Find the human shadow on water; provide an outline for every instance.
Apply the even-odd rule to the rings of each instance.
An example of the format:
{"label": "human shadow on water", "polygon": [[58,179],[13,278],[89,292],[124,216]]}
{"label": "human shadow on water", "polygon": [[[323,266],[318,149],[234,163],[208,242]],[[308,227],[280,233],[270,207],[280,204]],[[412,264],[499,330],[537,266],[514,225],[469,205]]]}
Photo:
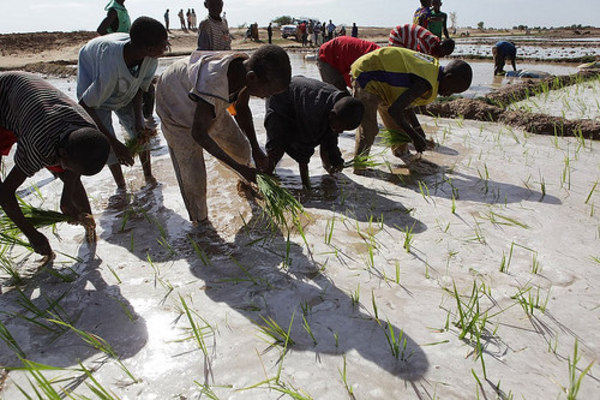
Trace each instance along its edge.
{"label": "human shadow on water", "polygon": [[422,233],[428,228],[425,224],[411,216],[411,209],[404,206],[401,201],[401,195],[362,185],[343,173],[339,173],[334,176],[328,174],[311,176],[312,190],[308,191],[300,189],[300,185],[296,178],[289,175],[282,175],[280,180],[284,186],[288,187],[295,196],[301,199],[303,206],[307,209],[313,208],[333,211],[360,222],[377,224],[382,223],[387,227],[402,230],[411,229],[413,233]]}
{"label": "human shadow on water", "polygon": [[369,170],[366,175],[393,183],[427,196],[449,199],[453,198],[458,201],[468,201],[491,204],[517,203],[523,201],[538,201],[544,203],[556,205],[561,204],[560,198],[529,188],[501,182],[490,179],[484,172],[477,176],[470,175],[456,171],[448,167],[438,165],[430,161],[423,159],[418,161],[410,168],[405,165],[390,164],[389,171],[380,170]]}
{"label": "human shadow on water", "polygon": [[[95,243],[80,246],[77,261],[65,268],[63,263],[48,263],[33,275],[25,280],[22,285],[0,296],[1,320],[18,344],[26,359],[51,366],[66,368],[76,366],[80,360],[85,360],[95,355],[100,356],[105,360],[106,353],[89,345],[76,333],[66,326],[55,323],[49,320],[62,321],[80,330],[88,332],[105,340],[122,361],[138,353],[146,343],[148,335],[145,321],[137,315],[129,303],[121,294],[119,287],[109,285],[103,278],[98,269],[103,261],[97,256]],[[10,350],[6,345],[0,345],[0,364],[6,366],[20,366],[21,364],[15,352]],[[67,386],[71,389],[82,381],[63,383],[63,387]]]}
{"label": "human shadow on water", "polygon": [[[234,248],[229,261],[221,259],[217,268],[208,268],[193,253],[188,261],[192,273],[206,283],[206,293],[213,301],[225,303],[242,314],[250,321],[264,325],[262,317],[271,319],[286,330],[295,314],[290,335],[295,343],[290,347],[290,351],[314,352],[317,360],[320,354],[344,354],[354,350],[367,360],[393,375],[408,381],[418,380],[424,376],[429,367],[427,356],[419,345],[405,333],[406,347],[397,358],[393,356],[385,336],[393,330],[397,337],[402,328],[395,324],[388,325],[385,321],[385,311],[380,311],[381,321],[370,314],[322,272],[323,266],[318,265],[304,254],[301,246],[285,240],[281,231],[267,232],[264,228],[264,217],[258,207],[253,207],[252,218],[235,234]],[[223,241],[210,223],[204,225],[202,231],[192,235],[195,242],[208,253],[218,253]],[[303,326],[302,314],[310,325],[314,339],[307,332]],[[209,250],[217,246],[216,252]]]}

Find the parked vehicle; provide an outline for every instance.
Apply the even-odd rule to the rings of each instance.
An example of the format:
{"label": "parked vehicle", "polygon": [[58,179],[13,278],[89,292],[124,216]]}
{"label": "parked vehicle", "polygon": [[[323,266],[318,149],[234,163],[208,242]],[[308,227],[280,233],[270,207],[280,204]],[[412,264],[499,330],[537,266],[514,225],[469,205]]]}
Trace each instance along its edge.
{"label": "parked vehicle", "polygon": [[296,36],[297,25],[291,24],[287,25],[283,25],[281,26],[281,30],[282,38],[286,39],[286,38],[290,37],[290,36],[295,38]]}

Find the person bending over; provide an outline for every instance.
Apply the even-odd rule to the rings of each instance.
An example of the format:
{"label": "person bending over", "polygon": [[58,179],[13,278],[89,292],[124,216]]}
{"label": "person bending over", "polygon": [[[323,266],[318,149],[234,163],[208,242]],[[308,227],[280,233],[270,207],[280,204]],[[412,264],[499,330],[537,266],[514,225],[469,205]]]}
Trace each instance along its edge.
{"label": "person bending over", "polygon": [[400,25],[391,30],[389,38],[389,46],[401,47],[431,55],[437,58],[441,58],[450,54],[454,51],[455,45],[454,40],[450,39],[441,40],[434,34],[421,26],[412,24]]}
{"label": "person bending over", "polygon": [[359,58],[352,66],[351,74],[353,79],[354,96],[362,101],[365,106],[365,113],[356,137],[355,156],[368,153],[379,130],[377,122],[377,112],[378,110],[387,129],[405,133],[406,143],[396,145],[392,150],[395,156],[399,157],[408,163],[411,159],[407,143],[412,142],[417,152],[421,153],[426,149],[427,143],[424,132],[414,112],[411,107],[424,105],[434,101],[438,94],[446,96],[468,90],[472,80],[472,68],[463,60],[454,60],[444,67],[440,67],[437,59],[431,56],[398,47],[386,47],[367,54]]}
{"label": "person bending over", "polygon": [[[143,93],[149,91],[157,68],[157,58],[166,51],[168,44],[166,28],[158,21],[147,17],[140,17],[133,22],[130,33],[116,33],[92,39],[79,52],[77,83],[77,97],[81,106],[88,112],[102,132],[107,136],[112,150],[108,163],[111,172],[119,190],[125,190],[125,182],[120,164],[133,165],[133,158],[126,146],[116,138],[112,123],[112,112],[114,111],[129,137],[136,138],[147,133],[142,107]],[[155,182],[151,169],[149,149],[144,149],[139,154],[146,182],[151,184]]]}
{"label": "person bending over", "polygon": [[64,183],[60,204],[61,211],[85,226],[88,240],[95,241],[95,225],[87,195],[80,179],[80,175],[94,175],[102,169],[108,157],[109,151],[109,142],[99,130],[83,108],[42,78],[23,72],[0,73],[0,163],[3,156],[8,155],[12,145],[17,144],[14,156],[14,164],[3,183],[0,179],[0,204],[6,214],[26,236],[35,252],[47,256],[53,255],[48,239],[26,220],[19,206],[15,193],[25,180],[43,168],[47,168]]}
{"label": "person bending over", "polygon": [[303,186],[310,190],[310,181],[308,173],[308,164],[316,146],[320,146],[320,154],[324,169],[331,174],[341,171],[344,163],[338,145],[338,135],[345,130],[353,130],[361,123],[364,107],[360,101],[350,96],[346,90],[340,90],[329,84],[301,76],[294,76],[286,92],[269,97],[266,102],[265,126],[267,135],[266,151],[270,161],[267,172],[272,173],[285,152],[298,163]]}
{"label": "person bending over", "polygon": [[285,91],[291,79],[291,67],[288,55],[282,48],[274,45],[266,45],[261,47],[250,56],[240,52],[208,52],[195,51],[188,57],[178,61],[169,66],[160,77],[157,86],[157,111],[160,119],[182,195],[190,219],[195,225],[208,219],[206,196],[206,173],[203,154],[204,149],[231,168],[247,181],[254,182],[256,178],[256,169],[251,166],[253,157],[256,166],[263,171],[268,168],[268,159],[257,143],[251,112],[248,104],[250,95],[263,98]]}

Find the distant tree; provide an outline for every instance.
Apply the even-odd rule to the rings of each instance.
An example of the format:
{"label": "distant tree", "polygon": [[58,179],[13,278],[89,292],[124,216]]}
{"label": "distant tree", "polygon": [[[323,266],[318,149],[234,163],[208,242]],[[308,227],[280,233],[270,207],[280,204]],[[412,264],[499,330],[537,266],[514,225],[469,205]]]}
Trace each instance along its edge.
{"label": "distant tree", "polygon": [[481,21],[479,23],[478,21],[477,28],[480,30],[484,30],[484,23],[485,22]]}
{"label": "distant tree", "polygon": [[293,19],[291,16],[281,16],[272,20],[271,22],[275,24],[280,26],[290,24],[292,23]]}
{"label": "distant tree", "polygon": [[454,11],[448,13],[451,23],[451,27],[453,30],[456,26],[457,17],[457,13]]}

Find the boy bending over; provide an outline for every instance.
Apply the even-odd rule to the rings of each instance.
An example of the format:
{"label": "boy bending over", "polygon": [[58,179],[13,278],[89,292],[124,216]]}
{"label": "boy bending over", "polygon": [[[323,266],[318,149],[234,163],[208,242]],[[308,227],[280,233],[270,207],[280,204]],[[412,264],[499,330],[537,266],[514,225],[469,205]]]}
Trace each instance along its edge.
{"label": "boy bending over", "polygon": [[263,98],[283,92],[289,84],[291,77],[291,67],[288,55],[282,48],[272,45],[261,46],[250,58],[246,53],[232,52],[193,52],[191,56],[173,63],[160,77],[157,86],[157,112],[161,119],[162,131],[168,143],[171,158],[190,220],[196,224],[206,220],[208,216],[206,197],[206,173],[203,155],[203,149],[231,168],[248,181],[255,181],[257,170],[251,167],[252,157],[261,171],[268,168],[268,159],[258,145],[248,102],[250,95]]}
{"label": "boy bending over", "polygon": [[0,163],[3,156],[8,155],[13,144],[17,143],[13,166],[3,183],[0,179],[0,204],[6,214],[26,236],[35,252],[47,256],[53,255],[48,239],[26,220],[17,202],[15,192],[26,179],[45,167],[62,180],[64,184],[60,205],[61,211],[85,226],[88,240],[95,241],[95,226],[86,192],[80,180],[80,175],[94,175],[102,169],[108,157],[109,143],[83,109],[67,96],[41,78],[31,74],[19,72],[0,73]]}
{"label": "boy bending over", "polygon": [[346,130],[353,130],[359,125],[362,118],[364,107],[360,101],[351,97],[346,90],[342,91],[331,85],[312,79],[301,76],[294,76],[287,91],[268,98],[266,104],[265,126],[267,134],[267,142],[266,147],[269,160],[269,167],[268,172],[272,172],[285,153],[298,162],[303,186],[310,190],[310,182],[308,174],[308,164],[316,146],[320,146],[320,155],[325,169],[331,174],[341,171],[344,163],[338,145],[338,134]]}
{"label": "boy bending over", "polygon": [[407,162],[411,159],[407,143],[412,142],[419,154],[426,149],[426,136],[414,112],[410,107],[424,105],[434,101],[438,94],[446,96],[468,90],[472,80],[472,68],[463,60],[454,60],[445,67],[440,67],[437,59],[431,56],[398,47],[386,47],[367,54],[358,59],[352,66],[354,96],[362,101],[365,106],[365,114],[356,136],[355,155],[368,153],[379,130],[377,123],[377,112],[378,110],[387,129],[398,131],[403,131],[406,135],[406,143],[391,148],[395,155]]}

